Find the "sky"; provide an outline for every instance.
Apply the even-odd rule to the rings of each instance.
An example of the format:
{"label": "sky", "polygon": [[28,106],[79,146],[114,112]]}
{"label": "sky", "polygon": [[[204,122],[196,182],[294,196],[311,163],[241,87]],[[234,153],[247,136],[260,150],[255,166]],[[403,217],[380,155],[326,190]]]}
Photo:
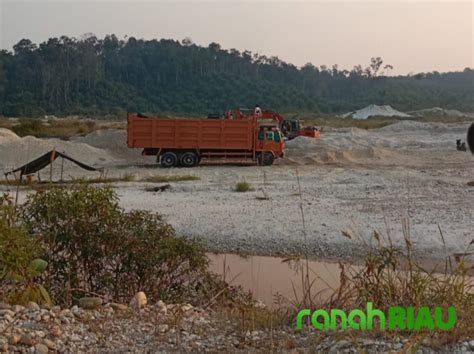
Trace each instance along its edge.
{"label": "sky", "polygon": [[169,38],[179,40],[189,37],[195,44],[206,46],[212,42],[216,42],[226,49],[250,50],[266,56],[277,56],[281,59],[299,66],[309,62],[317,66],[338,64],[340,69],[350,69],[356,64],[368,65],[371,57],[381,56],[386,64],[391,64],[394,68],[391,74],[403,74],[434,71],[444,72],[462,70],[466,67],[474,67],[474,1],[381,0],[311,1],[241,1],[221,0],[217,1],[185,0],[166,1],[160,0],[144,0],[132,1],[102,0],[90,1],[68,0],[47,1],[39,0],[0,0],[0,48],[10,50],[20,39],[27,38],[37,43],[63,35],[79,38],[86,33],[92,33],[99,37],[114,33],[120,38],[133,36],[137,38],[152,39]]}

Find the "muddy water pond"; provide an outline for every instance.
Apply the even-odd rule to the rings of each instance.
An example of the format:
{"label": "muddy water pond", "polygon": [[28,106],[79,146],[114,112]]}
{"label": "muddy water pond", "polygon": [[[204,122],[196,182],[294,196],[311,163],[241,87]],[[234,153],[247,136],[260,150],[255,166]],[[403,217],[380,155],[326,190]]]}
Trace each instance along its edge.
{"label": "muddy water pond", "polygon": [[[210,267],[211,271],[220,275],[233,285],[240,285],[245,289],[251,292],[253,296],[268,305],[273,303],[277,294],[290,301],[294,301],[296,297],[301,298],[302,292],[302,276],[301,267],[306,265],[303,259],[299,263],[291,262],[286,262],[283,258],[260,256],[251,256],[245,257],[233,254],[215,254],[209,253],[207,255],[211,262]],[[339,285],[339,279],[340,269],[338,263],[309,261],[310,278],[310,282],[314,282],[311,290],[313,294],[320,293],[320,297],[323,299],[327,298]]]}
{"label": "muddy water pond", "polygon": [[[222,276],[228,282],[233,285],[239,285],[252,293],[254,297],[269,305],[275,303],[275,299],[278,295],[291,302],[302,297],[302,267],[306,267],[303,258],[298,262],[289,262],[283,258],[263,256],[242,256],[234,254],[219,254],[207,253],[210,262],[209,270]],[[308,261],[312,295],[317,294],[321,300],[327,299],[340,284],[340,268],[338,263],[323,261]],[[426,271],[431,272],[436,276],[442,277],[444,273],[444,261],[419,260],[418,264]],[[474,263],[471,261],[466,263],[468,281],[472,286],[469,291],[474,293]],[[362,269],[360,265],[351,265],[350,270],[347,276],[353,275]],[[405,262],[401,262],[400,269],[407,270]],[[458,264],[453,262],[454,267]]]}

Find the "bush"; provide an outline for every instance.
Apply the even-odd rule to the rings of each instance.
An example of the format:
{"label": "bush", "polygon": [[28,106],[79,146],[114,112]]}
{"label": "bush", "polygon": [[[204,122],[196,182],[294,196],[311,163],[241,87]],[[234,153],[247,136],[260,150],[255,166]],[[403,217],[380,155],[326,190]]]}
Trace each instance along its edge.
{"label": "bush", "polygon": [[237,192],[246,192],[251,190],[251,185],[247,182],[243,181],[245,182],[241,182],[237,183],[234,190]]}
{"label": "bush", "polygon": [[24,229],[15,225],[15,209],[9,195],[3,195],[0,200],[0,301],[10,303],[25,304],[30,301],[34,301],[41,304],[51,304],[51,300],[46,290],[39,282],[38,276],[44,271],[47,264],[44,260],[37,258],[43,255],[44,250],[40,241],[27,234]]}
{"label": "bush", "polygon": [[162,220],[160,215],[144,211],[125,211],[118,206],[117,196],[110,187],[95,188],[89,185],[79,184],[73,186],[70,190],[54,189],[28,196],[26,202],[20,207],[20,217],[30,233],[40,236],[48,246],[48,261],[50,265],[47,279],[50,292],[57,303],[69,305],[85,293],[96,293],[111,297],[116,301],[127,301],[138,291],[144,291],[153,300],[164,299],[189,299],[195,291],[193,288],[206,271],[207,259],[201,249],[189,241],[176,237],[173,228]]}

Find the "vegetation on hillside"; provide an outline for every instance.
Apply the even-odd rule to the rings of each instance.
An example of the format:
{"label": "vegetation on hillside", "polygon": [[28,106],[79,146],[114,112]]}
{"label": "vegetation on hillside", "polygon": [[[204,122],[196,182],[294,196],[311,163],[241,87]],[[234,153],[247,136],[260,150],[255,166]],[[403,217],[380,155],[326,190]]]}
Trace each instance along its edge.
{"label": "vegetation on hillside", "polygon": [[7,116],[40,116],[48,114],[65,115],[120,115],[127,111],[190,114],[205,114],[237,107],[248,107],[257,104],[284,112],[338,112],[356,109],[371,103],[391,105],[400,110],[412,110],[435,106],[474,111],[474,70],[467,68],[462,72],[440,73],[436,72],[394,77],[386,76],[392,67],[384,64],[382,58],[372,58],[367,68],[357,64],[352,70],[340,70],[336,64],[331,67],[307,64],[300,68],[274,57],[234,49],[224,50],[218,43],[211,43],[207,48],[196,45],[190,40],[142,40],[131,37],[122,41],[113,34],[101,39],[92,36],[80,40],[64,36],[50,39],[38,45],[25,38],[15,45],[12,52],[0,50],[0,114]]}

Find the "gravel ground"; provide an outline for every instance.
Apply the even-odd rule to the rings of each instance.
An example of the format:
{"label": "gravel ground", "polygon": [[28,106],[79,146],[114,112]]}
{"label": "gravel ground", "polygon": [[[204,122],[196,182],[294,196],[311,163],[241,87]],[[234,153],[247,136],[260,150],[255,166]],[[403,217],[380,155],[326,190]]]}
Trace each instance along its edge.
{"label": "gravel ground", "polygon": [[[365,254],[368,245],[374,242],[372,235],[376,230],[385,242],[391,242],[403,249],[404,243],[403,227],[409,219],[409,229],[415,253],[420,257],[440,259],[451,253],[463,253],[473,237],[474,221],[474,187],[466,185],[474,179],[474,159],[470,153],[455,151],[455,139],[465,139],[468,124],[456,124],[452,125],[403,121],[377,130],[345,129],[324,129],[321,139],[297,138],[287,143],[286,157],[270,167],[209,165],[188,169],[162,169],[157,167],[153,158],[139,157],[139,151],[125,148],[125,131],[116,130],[96,132],[85,137],[62,142],[53,139],[43,140],[30,137],[20,139],[4,128],[0,135],[1,167],[4,171],[15,162],[23,161],[25,148],[29,157],[45,152],[58,144],[65,152],[82,161],[98,165],[103,158],[108,177],[133,175],[137,181],[154,176],[195,175],[201,180],[174,183],[164,192],[147,192],[153,183],[135,182],[114,184],[123,207],[127,209],[147,209],[164,215],[180,234],[198,241],[211,251],[270,255],[301,254],[305,248],[305,238],[311,256],[316,259],[326,258],[353,259]],[[82,171],[66,163],[64,176],[97,177],[97,174]],[[232,190],[239,181],[248,181],[254,189],[246,193],[237,193]],[[53,173],[57,179],[60,169],[56,163]],[[46,168],[42,179],[47,179],[50,171]],[[303,211],[305,223],[304,229],[300,204]],[[9,190],[8,186],[0,186],[1,190]],[[19,201],[24,198],[24,190]]]}
{"label": "gravel ground", "polygon": [[[327,332],[297,331],[291,326],[281,325],[255,330],[244,330],[238,320],[224,319],[224,313],[194,307],[190,305],[166,304],[160,301],[156,304],[137,307],[120,304],[107,304],[85,309],[75,306],[69,309],[54,308],[41,308],[35,303],[30,303],[26,306],[11,306],[0,302],[0,351],[5,352],[45,354],[50,353],[73,353],[80,352],[103,353],[188,352],[204,351],[209,352],[267,352],[271,347],[274,352],[310,352],[355,353],[363,351],[373,353],[411,350],[414,343],[407,338],[397,338],[389,339],[369,334],[350,338]],[[456,352],[466,353],[474,351],[474,339],[437,349],[446,352]],[[432,352],[422,344],[416,349],[416,353]]]}

